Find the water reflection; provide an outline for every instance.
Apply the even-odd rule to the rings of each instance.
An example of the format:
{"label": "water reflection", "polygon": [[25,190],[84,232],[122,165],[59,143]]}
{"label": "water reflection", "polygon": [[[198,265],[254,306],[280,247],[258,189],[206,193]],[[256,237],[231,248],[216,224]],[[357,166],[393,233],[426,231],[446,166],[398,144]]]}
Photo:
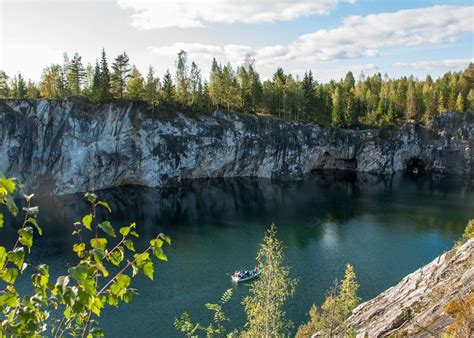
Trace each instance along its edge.
{"label": "water reflection", "polygon": [[[117,310],[112,310],[102,319],[107,333],[114,336],[149,335],[153,332],[160,332],[166,337],[175,335],[172,324],[174,318],[186,309],[197,315],[198,319],[206,320],[201,304],[215,300],[230,285],[225,273],[252,264],[265,228],[274,221],[279,227],[279,236],[285,243],[287,260],[300,282],[296,297],[288,306],[289,317],[297,323],[305,319],[305,314],[313,302],[320,302],[334,278],[340,278],[348,261],[355,265],[361,286],[361,296],[366,299],[392,285],[405,275],[432,259],[450,246],[461,233],[468,219],[474,216],[472,209],[474,197],[469,180],[428,176],[417,178],[402,175],[378,176],[356,174],[326,173],[310,175],[303,180],[287,181],[251,178],[195,180],[184,182],[179,186],[163,189],[128,186],[97,192],[100,198],[109,202],[114,212],[111,216],[104,214],[118,227],[136,220],[141,236],[137,245],[145,247],[148,240],[159,232],[165,232],[173,237],[173,245],[169,254],[170,262],[157,267],[157,284],[139,277],[136,286],[147,290],[147,297],[138,297],[134,303]],[[90,211],[82,193],[68,196],[34,198],[40,209],[39,221],[44,227],[45,237],[37,239],[32,261],[49,263],[53,275],[61,274],[75,259],[70,252],[73,242],[71,235],[72,223]],[[248,290],[239,286],[234,300],[229,304],[233,325],[240,325],[244,319],[239,300]],[[151,317],[146,326],[141,325],[144,311]],[[5,233],[13,239],[15,233],[11,229]],[[125,328],[119,324],[129,322]]]}

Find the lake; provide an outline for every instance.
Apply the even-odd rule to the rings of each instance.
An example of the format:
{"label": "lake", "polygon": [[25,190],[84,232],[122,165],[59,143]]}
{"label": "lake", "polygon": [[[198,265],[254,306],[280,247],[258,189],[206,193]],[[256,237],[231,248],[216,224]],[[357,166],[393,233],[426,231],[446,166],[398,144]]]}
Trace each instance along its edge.
{"label": "lake", "polygon": [[[234,296],[225,309],[232,319],[229,328],[241,326],[244,321],[244,313],[240,301],[248,292],[248,285],[233,286],[227,274],[243,267],[254,267],[256,254],[266,228],[273,222],[278,225],[279,237],[284,243],[287,264],[291,266],[291,273],[300,280],[295,297],[288,302],[287,309],[288,317],[295,322],[296,326],[307,319],[307,313],[312,303],[320,304],[334,279],[343,277],[346,262],[354,265],[360,285],[360,296],[366,300],[395,284],[402,278],[450,248],[460,236],[469,218],[474,217],[473,207],[474,195],[468,180],[430,177],[414,178],[403,175],[383,177],[349,174],[315,174],[298,181],[279,181],[251,178],[194,180],[177,187],[158,189],[139,187],[122,187],[99,192],[100,198],[109,202],[114,212],[110,219],[117,228],[136,220],[140,236],[138,246],[144,248],[149,240],[161,231],[173,237],[172,247],[168,250],[169,262],[157,264],[153,283],[141,275],[131,283],[142,292],[132,303],[102,313],[101,323],[106,335],[115,337],[180,336],[173,326],[173,319],[186,310],[192,317],[206,323],[210,321],[209,313],[204,308],[204,303],[217,301],[226,289],[234,287]],[[53,275],[64,274],[66,267],[76,261],[70,250],[74,242],[71,236],[72,224],[89,212],[82,193],[68,196],[34,198],[40,209],[39,219],[44,231],[44,237],[36,239],[31,261],[47,263]],[[13,231],[7,231],[5,236],[13,237]]]}

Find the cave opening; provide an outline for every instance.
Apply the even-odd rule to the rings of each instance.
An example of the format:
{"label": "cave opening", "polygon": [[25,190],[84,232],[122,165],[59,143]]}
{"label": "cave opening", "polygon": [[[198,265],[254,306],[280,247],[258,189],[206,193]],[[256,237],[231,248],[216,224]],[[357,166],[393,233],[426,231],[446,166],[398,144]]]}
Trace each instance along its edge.
{"label": "cave opening", "polygon": [[410,174],[416,175],[424,173],[426,169],[426,165],[424,160],[418,157],[410,157],[406,163],[405,170],[405,171]]}

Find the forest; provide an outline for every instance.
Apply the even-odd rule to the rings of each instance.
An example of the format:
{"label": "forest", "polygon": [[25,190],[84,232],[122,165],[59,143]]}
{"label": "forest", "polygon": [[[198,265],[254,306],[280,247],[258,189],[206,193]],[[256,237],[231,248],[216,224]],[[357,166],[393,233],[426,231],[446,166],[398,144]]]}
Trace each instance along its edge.
{"label": "forest", "polygon": [[395,127],[407,122],[417,122],[428,124],[433,116],[447,112],[465,112],[474,110],[474,64],[470,63],[464,71],[446,73],[435,80],[429,74],[423,81],[412,76],[393,79],[379,73],[369,76],[360,73],[357,78],[349,71],[343,79],[320,83],[316,81],[311,70],[306,71],[302,78],[287,73],[279,67],[270,79],[262,81],[256,69],[254,59],[247,57],[244,63],[235,70],[230,64],[222,65],[214,57],[209,75],[206,79],[195,62],[189,62],[186,51],[180,51],[175,62],[175,75],[168,70],[160,79],[155,73],[154,68],[150,66],[145,76],[130,61],[125,51],[110,62],[104,49],[94,65],[84,65],[81,56],[77,53],[71,58],[65,53],[63,64],[52,64],[44,69],[39,84],[24,78],[20,73],[10,76],[0,69],[0,98],[33,99],[43,98],[52,99],[61,99],[72,96],[80,96],[97,103],[120,99],[144,102],[163,110],[197,114],[213,112],[216,108],[228,111],[270,115],[284,119],[318,123],[322,126],[332,126],[344,128],[375,127]]}

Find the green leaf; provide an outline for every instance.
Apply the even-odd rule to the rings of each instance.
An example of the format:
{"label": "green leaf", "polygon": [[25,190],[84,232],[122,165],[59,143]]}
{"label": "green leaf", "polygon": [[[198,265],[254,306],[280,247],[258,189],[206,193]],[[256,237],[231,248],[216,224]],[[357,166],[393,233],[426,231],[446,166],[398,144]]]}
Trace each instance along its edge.
{"label": "green leaf", "polygon": [[143,272],[146,276],[152,280],[153,280],[154,276],[154,269],[153,262],[150,260],[144,264],[143,268]]}
{"label": "green leaf", "polygon": [[[87,292],[88,295],[92,295],[96,293],[95,286],[95,281],[91,274],[90,274],[88,269],[87,266],[83,265],[84,264],[80,264],[75,267],[70,268],[68,271],[72,278],[76,280],[82,287],[85,292]],[[82,295],[85,296],[87,295]]]}
{"label": "green leaf", "polygon": [[4,196],[4,198],[7,208],[12,215],[15,216],[18,214],[18,209],[16,205],[12,196],[8,195],[6,196]]}
{"label": "green leaf", "polygon": [[18,230],[19,237],[19,241],[22,245],[27,246],[30,252],[33,242],[33,228],[31,227],[25,227]]}
{"label": "green leaf", "polygon": [[105,238],[94,238],[90,240],[91,247],[95,249],[96,248],[103,250],[105,250],[107,243],[107,239]]}
{"label": "green leaf", "polygon": [[109,212],[110,214],[112,211],[108,203],[103,201],[100,201],[96,204],[99,205],[100,205],[107,209]]}
{"label": "green leaf", "polygon": [[120,265],[124,258],[124,248],[121,246],[118,247],[118,248],[113,251],[108,255],[108,259],[113,265],[118,266]]}
{"label": "green leaf", "polygon": [[7,178],[0,178],[0,187],[3,187],[10,195],[14,193],[15,189],[15,183],[13,179]]}
{"label": "green leaf", "polygon": [[85,244],[83,243],[79,243],[81,244],[74,244],[73,247],[73,252],[76,252],[79,257],[81,257],[83,252],[84,252],[85,248]]}
{"label": "green leaf", "polygon": [[86,194],[85,192],[85,197],[87,198],[89,202],[93,204],[94,203],[96,202],[97,198],[97,196],[93,193],[91,193],[87,192]]}
{"label": "green leaf", "polygon": [[6,257],[6,251],[5,247],[1,246],[0,247],[0,269],[2,269],[5,263],[7,255]]}
{"label": "green leaf", "polygon": [[133,255],[136,262],[136,265],[141,269],[146,262],[150,260],[149,253],[145,252],[142,253]]}
{"label": "green leaf", "polygon": [[102,274],[104,277],[108,277],[109,273],[107,269],[105,267],[101,262],[97,262],[96,264],[97,268]]}
{"label": "green leaf", "polygon": [[127,287],[130,285],[131,279],[128,275],[122,274],[118,274],[114,282],[110,287],[110,290],[111,294],[121,297],[122,297],[125,292]]}
{"label": "green leaf", "polygon": [[0,213],[0,229],[2,229],[4,225],[4,217],[2,213]]}
{"label": "green leaf", "polygon": [[161,247],[157,246],[153,249],[153,251],[155,257],[163,261],[167,261],[168,260],[166,255]]}
{"label": "green leaf", "polygon": [[129,303],[132,301],[133,297],[133,296],[138,294],[138,290],[133,288],[127,288],[123,296],[123,298],[124,302],[128,304]]}
{"label": "green leaf", "polygon": [[13,251],[11,251],[7,253],[8,260],[10,261],[20,269],[22,268],[24,261],[25,256],[25,252],[23,247],[18,247]]}
{"label": "green leaf", "polygon": [[168,236],[161,233],[159,236],[159,238],[160,238],[164,241],[169,245],[171,245],[171,238]]}
{"label": "green leaf", "polygon": [[4,280],[5,282],[10,284],[14,284],[18,275],[18,270],[14,268],[8,268],[10,269],[5,269],[1,271],[0,272],[0,279]]}
{"label": "green leaf", "polygon": [[0,307],[8,306],[13,307],[17,307],[20,303],[19,297],[17,293],[15,292],[8,292],[1,295],[0,296]]}
{"label": "green leaf", "polygon": [[36,228],[40,236],[42,235],[42,230],[40,226],[38,224],[37,220],[34,218],[31,217],[27,219],[26,222],[29,223],[33,224]]}
{"label": "green leaf", "polygon": [[126,240],[124,240],[123,244],[124,244],[126,248],[133,252],[135,252],[134,244],[132,240],[128,239]]}
{"label": "green leaf", "polygon": [[85,215],[82,220],[82,223],[86,229],[91,230],[91,224],[93,219],[92,214],[87,214],[89,215]]}
{"label": "green leaf", "polygon": [[109,221],[103,221],[105,222],[101,222],[98,226],[107,234],[112,237],[116,237],[115,232],[113,227]]}
{"label": "green leaf", "polygon": [[59,276],[57,279],[55,286],[56,289],[62,293],[64,293],[68,285],[70,280],[68,276]]}

